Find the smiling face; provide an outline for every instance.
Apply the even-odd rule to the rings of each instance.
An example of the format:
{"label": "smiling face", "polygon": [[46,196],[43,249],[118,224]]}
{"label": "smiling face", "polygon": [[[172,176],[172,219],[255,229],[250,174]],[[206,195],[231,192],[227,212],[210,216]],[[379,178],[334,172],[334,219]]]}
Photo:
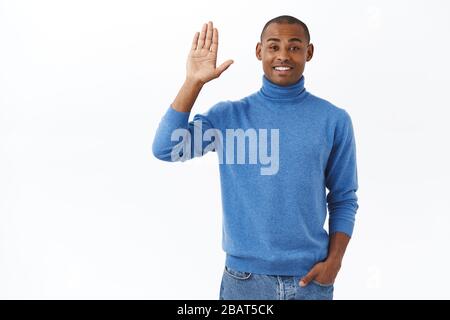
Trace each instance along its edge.
{"label": "smiling face", "polygon": [[301,78],[307,61],[310,61],[313,55],[314,48],[312,44],[309,44],[303,28],[300,24],[274,23],[270,23],[267,27],[262,36],[262,42],[259,42],[256,47],[256,55],[258,60],[262,61],[264,74],[272,82],[282,86],[286,86],[294,84]]}

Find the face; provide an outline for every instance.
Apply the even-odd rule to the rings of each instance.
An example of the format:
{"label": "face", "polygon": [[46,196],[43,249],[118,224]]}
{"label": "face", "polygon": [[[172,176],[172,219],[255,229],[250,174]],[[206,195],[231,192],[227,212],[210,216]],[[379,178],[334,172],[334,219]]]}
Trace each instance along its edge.
{"label": "face", "polygon": [[263,69],[265,76],[273,83],[283,86],[287,86],[295,83],[301,78],[307,61],[310,61],[313,55],[314,48],[312,44],[308,44],[303,28],[299,24],[275,23],[271,23],[265,30],[262,38],[262,42],[259,42],[256,47],[256,55],[258,60],[262,61]]}

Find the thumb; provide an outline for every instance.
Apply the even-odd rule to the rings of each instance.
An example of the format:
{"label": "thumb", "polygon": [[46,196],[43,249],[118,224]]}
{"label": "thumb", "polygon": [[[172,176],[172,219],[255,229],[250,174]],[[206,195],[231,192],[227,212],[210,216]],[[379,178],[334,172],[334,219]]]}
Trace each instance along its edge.
{"label": "thumb", "polygon": [[318,270],[315,265],[308,273],[308,274],[303,277],[300,281],[299,284],[301,287],[305,287],[306,286],[316,277],[318,273]]}
{"label": "thumb", "polygon": [[218,78],[233,62],[234,64],[234,61],[232,60],[227,60],[218,67],[216,69],[216,74]]}

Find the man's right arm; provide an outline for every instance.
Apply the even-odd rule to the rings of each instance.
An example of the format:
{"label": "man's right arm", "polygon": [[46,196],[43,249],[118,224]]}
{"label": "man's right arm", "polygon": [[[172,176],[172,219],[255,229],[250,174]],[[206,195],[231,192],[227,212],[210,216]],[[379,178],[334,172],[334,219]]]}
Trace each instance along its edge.
{"label": "man's right arm", "polygon": [[175,99],[171,105],[173,109],[179,112],[190,112],[200,92],[203,87],[202,83],[193,79],[186,79],[178,93]]}
{"label": "man's right arm", "polygon": [[[181,148],[180,144],[185,144],[185,149],[189,147],[193,152],[193,139],[184,139],[181,143],[172,140],[173,133],[176,137],[178,129],[178,135],[185,130],[193,136],[193,132],[196,125],[193,121],[189,122],[189,116],[193,106],[201,90],[206,83],[219,77],[234,61],[228,60],[218,67],[216,67],[218,44],[218,31],[213,26],[212,21],[207,24],[204,24],[201,33],[195,33],[191,49],[187,60],[186,69],[186,78],[174,101],[172,103],[161,120],[154,139],[152,148],[154,156],[161,160],[170,161],[182,160],[184,158],[173,158],[173,151],[175,147]],[[202,121],[201,129],[202,133],[213,126],[205,117],[198,116]]]}

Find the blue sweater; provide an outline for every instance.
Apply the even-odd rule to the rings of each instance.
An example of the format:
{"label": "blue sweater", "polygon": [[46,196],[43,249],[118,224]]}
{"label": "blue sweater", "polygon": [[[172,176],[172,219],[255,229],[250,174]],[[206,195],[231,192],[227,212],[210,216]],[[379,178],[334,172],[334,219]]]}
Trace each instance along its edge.
{"label": "blue sweater", "polygon": [[[304,87],[304,76],[295,84],[288,86],[276,85],[263,76],[260,90],[240,100],[219,102],[204,113],[195,115],[193,121],[189,122],[190,112],[179,112],[169,106],[159,125],[153,143],[153,153],[159,160],[176,161],[171,155],[176,146],[189,144],[192,157],[199,156],[214,150],[219,155],[219,164],[223,213],[222,246],[226,254],[226,265],[237,270],[272,275],[305,275],[313,265],[327,257],[329,236],[324,227],[328,205],[329,220],[328,233],[341,232],[352,235],[356,212],[358,208],[356,192],[358,188],[355,141],[351,119],[345,110],[309,93]],[[254,128],[256,133],[264,133],[258,129],[267,129],[267,155],[278,150],[278,163],[269,174],[264,174],[262,168],[267,167],[267,161],[251,161],[252,156],[261,155],[261,150],[250,149],[249,134],[244,146],[248,152],[245,163],[238,163],[237,158],[224,156],[228,143],[226,130],[241,128],[245,131]],[[222,132],[222,140],[217,136],[194,146],[194,131],[205,133],[209,128]],[[182,128],[191,135],[191,139],[170,140],[174,130]],[[178,154],[189,153],[187,148]],[[263,140],[263,135],[259,134],[258,140]],[[215,148],[206,148],[212,144]],[[179,158],[184,161],[190,158]]]}

